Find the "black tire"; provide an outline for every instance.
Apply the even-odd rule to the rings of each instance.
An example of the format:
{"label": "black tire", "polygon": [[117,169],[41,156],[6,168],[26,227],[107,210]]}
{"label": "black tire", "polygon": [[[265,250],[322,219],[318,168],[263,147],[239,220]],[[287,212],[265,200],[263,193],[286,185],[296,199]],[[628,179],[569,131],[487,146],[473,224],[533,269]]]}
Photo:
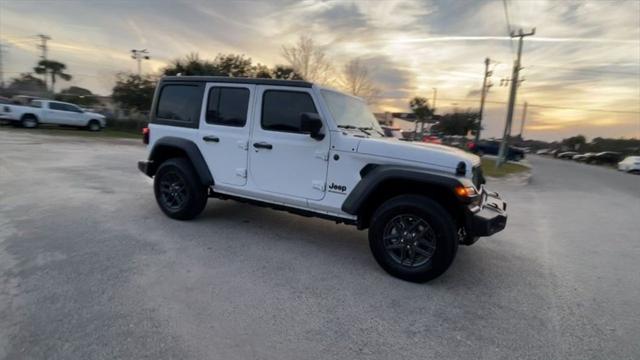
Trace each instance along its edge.
{"label": "black tire", "polygon": [[95,120],[91,120],[87,125],[87,130],[94,132],[96,132],[101,130],[101,126],[99,121]]}
{"label": "black tire", "polygon": [[[438,203],[426,197],[418,195],[400,195],[385,202],[377,209],[372,217],[369,232],[369,239],[370,247],[374,257],[380,266],[391,275],[407,281],[421,283],[434,279],[446,271],[455,257],[458,246],[458,240],[455,223],[447,211]],[[409,221],[409,226],[399,226],[404,215]],[[409,256],[413,255],[412,259],[405,260],[403,253]],[[413,253],[408,247],[406,251],[404,246],[413,246]],[[410,230],[406,238],[404,230]],[[419,234],[415,237],[411,237],[411,233]]]}
{"label": "black tire", "polygon": [[163,212],[171,218],[181,220],[189,220],[194,218],[200,214],[206,205],[208,197],[208,191],[207,187],[201,183],[192,165],[187,159],[181,158],[172,158],[162,163],[159,167],[154,178],[154,191],[157,203]]}
{"label": "black tire", "polygon": [[23,128],[37,128],[38,126],[38,120],[36,116],[29,114],[23,116],[20,123]]}

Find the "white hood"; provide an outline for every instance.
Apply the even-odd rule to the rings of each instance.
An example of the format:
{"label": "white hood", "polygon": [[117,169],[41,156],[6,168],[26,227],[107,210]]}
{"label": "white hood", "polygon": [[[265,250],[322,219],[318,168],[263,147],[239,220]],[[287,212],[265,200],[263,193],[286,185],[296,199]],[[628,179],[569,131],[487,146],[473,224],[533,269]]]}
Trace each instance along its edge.
{"label": "white hood", "polygon": [[447,169],[455,171],[456,168],[461,161],[465,162],[469,173],[473,166],[479,165],[480,161],[479,157],[454,147],[427,143],[402,141],[389,138],[365,138],[360,141],[357,150],[358,154],[359,153],[408,161],[416,162],[438,167],[443,170]]}

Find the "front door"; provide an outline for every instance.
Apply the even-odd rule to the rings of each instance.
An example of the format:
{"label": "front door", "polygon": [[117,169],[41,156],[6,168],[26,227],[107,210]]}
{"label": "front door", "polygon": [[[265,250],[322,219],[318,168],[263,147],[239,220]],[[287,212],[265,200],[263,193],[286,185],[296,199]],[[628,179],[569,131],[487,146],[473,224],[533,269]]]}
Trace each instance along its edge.
{"label": "front door", "polygon": [[293,87],[289,88],[262,86],[257,86],[256,112],[249,152],[249,175],[259,191],[303,199],[320,200],[324,197],[330,141],[325,122],[322,131],[326,136],[319,141],[300,131],[300,119],[302,113],[318,113],[317,106],[314,102],[311,89]]}
{"label": "front door", "polygon": [[49,108],[46,119],[47,119],[49,123],[64,125],[75,126],[82,126],[87,125],[83,118],[82,110],[76,106],[71,104],[56,102],[49,102]]}
{"label": "front door", "polygon": [[205,89],[205,97],[199,131],[198,144],[212,173],[216,185],[244,186],[247,181],[247,155],[251,115],[253,111],[253,101],[255,90],[255,85],[223,83],[208,83]]}

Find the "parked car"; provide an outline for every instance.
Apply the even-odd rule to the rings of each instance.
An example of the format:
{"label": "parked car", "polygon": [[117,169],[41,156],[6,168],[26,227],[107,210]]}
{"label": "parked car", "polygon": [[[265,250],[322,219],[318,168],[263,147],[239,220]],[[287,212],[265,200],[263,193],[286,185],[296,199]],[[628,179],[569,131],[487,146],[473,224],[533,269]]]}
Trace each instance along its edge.
{"label": "parked car", "polygon": [[31,101],[28,106],[22,105],[12,105],[8,104],[0,105],[0,119],[6,120],[26,128],[34,128],[41,124],[50,124],[82,127],[92,131],[98,131],[106,126],[105,116],[99,114],[85,111],[73,104],[64,102],[38,99]]}
{"label": "parked car", "polygon": [[612,165],[617,164],[620,160],[622,154],[618,152],[607,151],[598,153],[586,161],[590,163],[603,164],[607,164]]}
{"label": "parked car", "polygon": [[588,162],[597,154],[595,153],[585,153],[583,154],[578,154],[573,156],[572,158],[574,161],[583,162]]}
{"label": "parked car", "polygon": [[383,131],[385,136],[395,138],[399,140],[406,140],[400,128],[396,128],[388,126],[380,126]]}
{"label": "parked car", "polygon": [[[498,155],[500,147],[501,141],[490,140],[488,141],[484,140],[476,143],[471,141],[468,145],[469,150],[474,153],[480,156],[487,154],[490,155]],[[518,161],[525,158],[525,153],[522,149],[512,146],[508,146],[507,160]]]}
{"label": "parked car", "polygon": [[561,152],[556,155],[557,158],[562,159],[572,159],[573,157],[574,156],[579,154],[578,152],[572,151],[567,151],[565,152]]}
{"label": "parked car", "polygon": [[550,151],[550,149],[541,149],[535,152],[537,153],[535,154],[540,155],[547,155]]}
{"label": "parked car", "polygon": [[485,190],[479,157],[464,151],[440,145],[399,141],[384,136],[377,121],[363,100],[304,81],[200,76],[162,77],[155,94],[149,127],[143,132],[143,141],[148,144],[148,158],[138,163],[139,170],[154,180],[154,191],[158,206],[168,217],[181,220],[193,219],[204,210],[209,197],[236,200],[307,216],[319,217],[369,230],[369,245],[375,259],[389,274],[408,281],[425,282],[442,274],[453,261],[459,244],[470,245],[481,236],[489,236],[504,229],[507,221],[506,205],[496,193]]}
{"label": "parked car", "polygon": [[436,144],[442,144],[442,140],[437,136],[433,135],[424,135],[422,139],[422,142]]}
{"label": "parked car", "polygon": [[636,174],[640,174],[640,156],[628,156],[623,160],[618,163],[618,170]]}

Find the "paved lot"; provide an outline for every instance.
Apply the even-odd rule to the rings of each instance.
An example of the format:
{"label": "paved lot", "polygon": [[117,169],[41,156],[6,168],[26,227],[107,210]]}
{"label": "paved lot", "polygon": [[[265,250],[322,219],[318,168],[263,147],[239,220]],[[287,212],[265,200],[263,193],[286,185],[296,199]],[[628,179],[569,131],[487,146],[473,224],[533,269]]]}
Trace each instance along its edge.
{"label": "paved lot", "polygon": [[236,203],[211,200],[203,216],[189,223],[167,219],[155,205],[149,181],[137,171],[135,161],[146,156],[138,142],[85,140],[65,137],[50,137],[0,129],[0,359],[356,359],[640,359],[640,177],[591,166],[533,157],[534,177],[531,186],[492,184],[509,202],[510,220],[506,231],[461,250],[453,266],[444,276],[428,284],[416,285],[389,277],[376,265],[368,250],[366,234],[347,226]]}

